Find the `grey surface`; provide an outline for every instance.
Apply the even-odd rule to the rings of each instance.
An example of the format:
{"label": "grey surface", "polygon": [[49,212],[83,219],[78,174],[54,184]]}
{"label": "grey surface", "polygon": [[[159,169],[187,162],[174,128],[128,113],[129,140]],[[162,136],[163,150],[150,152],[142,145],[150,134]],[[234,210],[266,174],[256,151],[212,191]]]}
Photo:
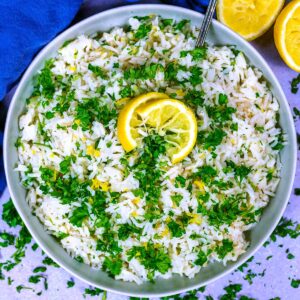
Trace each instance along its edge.
{"label": "grey surface", "polygon": [[[236,264],[231,264],[224,268],[219,264],[210,265],[194,279],[190,280],[183,278],[176,278],[167,281],[162,280],[154,284],[146,284],[142,286],[126,283],[114,281],[103,272],[92,270],[88,267],[75,262],[69,258],[57,243],[44,232],[36,219],[32,217],[28,208],[24,200],[24,192],[17,182],[18,182],[17,174],[11,171],[16,159],[16,155],[12,146],[15,140],[17,132],[16,121],[16,117],[22,109],[22,103],[30,91],[29,87],[26,88],[21,82],[19,89],[16,93],[16,98],[18,102],[12,104],[10,122],[6,132],[10,132],[6,145],[6,151],[5,156],[8,173],[8,179],[10,187],[13,188],[13,194],[16,205],[24,220],[34,237],[49,254],[58,262],[63,265],[78,276],[88,278],[91,283],[121,292],[133,294],[158,294],[176,292],[180,290],[190,289],[202,283],[206,283],[211,279],[221,273],[230,271]],[[293,126],[288,106],[286,104],[281,90],[270,70],[261,59],[259,55],[242,40],[217,23],[215,23],[213,29],[210,33],[209,39],[218,44],[237,44],[238,48],[242,49],[251,60],[252,63],[260,67],[271,84],[273,91],[281,103],[281,124],[288,134],[289,144],[282,153],[282,158],[284,167],[282,173],[283,178],[278,189],[277,195],[266,210],[262,220],[251,233],[250,236],[252,242],[248,253],[242,257],[239,262],[244,261],[263,241],[272,230],[280,216],[284,208],[293,178],[295,146],[295,139]],[[25,75],[29,78],[31,73],[38,69],[48,52],[53,53],[57,47],[62,44],[62,41],[83,32],[93,32],[95,28],[99,29],[106,30],[117,24],[121,24],[129,17],[125,13],[125,11],[129,12],[133,9],[127,8],[116,18],[111,18],[110,13],[105,13],[107,20],[95,18],[89,21],[85,21],[86,30],[83,31],[78,25],[73,32],[69,30],[64,35],[59,37],[55,44],[48,46],[46,50],[42,51],[35,62],[29,69]],[[151,8],[151,12],[159,13],[165,16],[178,18],[187,17],[200,24],[198,14],[193,12],[177,8],[160,6],[155,9]],[[146,14],[146,9],[135,5],[133,14]]]}

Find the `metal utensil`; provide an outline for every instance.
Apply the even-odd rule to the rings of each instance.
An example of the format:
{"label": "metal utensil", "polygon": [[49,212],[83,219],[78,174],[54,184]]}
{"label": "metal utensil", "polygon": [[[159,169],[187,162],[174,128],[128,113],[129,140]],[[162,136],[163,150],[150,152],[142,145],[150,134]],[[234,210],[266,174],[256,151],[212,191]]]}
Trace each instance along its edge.
{"label": "metal utensil", "polygon": [[202,47],[204,44],[209,28],[212,21],[213,16],[215,11],[217,0],[210,0],[210,2],[205,15],[204,19],[202,23],[198,37],[196,43],[196,47]]}

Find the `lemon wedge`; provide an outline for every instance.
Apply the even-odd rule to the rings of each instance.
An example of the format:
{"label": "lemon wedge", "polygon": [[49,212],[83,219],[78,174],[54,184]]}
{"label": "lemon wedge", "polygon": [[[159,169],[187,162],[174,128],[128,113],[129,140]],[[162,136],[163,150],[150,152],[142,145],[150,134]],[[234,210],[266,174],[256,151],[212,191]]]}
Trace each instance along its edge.
{"label": "lemon wedge", "polygon": [[151,93],[144,94],[130,100],[124,107],[121,111],[118,118],[117,131],[118,138],[124,149],[128,152],[134,149],[137,145],[137,138],[139,138],[138,128],[142,122],[138,118],[137,113],[136,115],[136,110],[140,105],[144,104],[148,101],[165,98],[169,97],[165,94],[156,92],[149,92]]}
{"label": "lemon wedge", "polygon": [[168,143],[167,153],[173,164],[177,163],[184,159],[192,150],[196,142],[197,134],[197,120],[192,110],[180,101],[172,99],[162,99],[160,100],[155,100],[148,102],[137,109],[137,113],[141,118],[143,123],[153,128],[159,135],[164,136],[165,141]]}
{"label": "lemon wedge", "polygon": [[278,17],[275,24],[274,30],[274,34],[275,44],[278,50],[280,55],[287,65],[292,69],[300,73],[300,0],[294,0],[287,5],[282,11]]}
{"label": "lemon wedge", "polygon": [[285,1],[283,0],[219,0],[217,7],[217,16],[218,20],[239,34],[247,40],[253,40],[263,34],[271,27],[283,6]]}

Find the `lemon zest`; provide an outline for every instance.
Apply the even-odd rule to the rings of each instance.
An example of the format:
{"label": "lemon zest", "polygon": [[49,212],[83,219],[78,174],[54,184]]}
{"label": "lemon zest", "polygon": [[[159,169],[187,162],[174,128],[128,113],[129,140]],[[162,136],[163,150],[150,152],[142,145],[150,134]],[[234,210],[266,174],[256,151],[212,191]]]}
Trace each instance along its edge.
{"label": "lemon zest", "polygon": [[176,92],[177,96],[181,97],[185,96],[185,92],[181,89],[180,89],[176,90]]}
{"label": "lemon zest", "polygon": [[165,236],[169,235],[169,231],[168,228],[166,228],[161,232],[160,236],[162,237],[166,237]]}
{"label": "lemon zest", "polygon": [[138,212],[137,211],[133,211],[132,213],[131,211],[131,216],[135,218],[136,217],[138,216]]}
{"label": "lemon zest", "polygon": [[205,192],[205,185],[202,180],[196,180],[193,182],[194,184],[201,192]]}
{"label": "lemon zest", "polygon": [[101,152],[93,147],[95,146],[90,145],[88,147],[87,145],[86,154],[88,155],[96,157],[99,157],[101,153],[99,153]]}
{"label": "lemon zest", "polygon": [[92,178],[92,183],[91,188],[95,190],[95,189],[99,189],[99,187],[102,191],[107,192],[109,189],[109,184],[108,182],[104,182],[100,181],[96,178],[94,178],[93,180]]}
{"label": "lemon zest", "polygon": [[139,204],[141,199],[138,197],[137,197],[133,199],[132,202],[133,204],[138,205]]}
{"label": "lemon zest", "polygon": [[75,72],[77,70],[76,66],[70,66],[69,69],[70,71]]}
{"label": "lemon zest", "polygon": [[192,213],[194,214],[191,214],[191,218],[192,217],[189,222],[189,223],[194,224],[200,225],[202,223],[202,219],[200,215],[196,213]]}

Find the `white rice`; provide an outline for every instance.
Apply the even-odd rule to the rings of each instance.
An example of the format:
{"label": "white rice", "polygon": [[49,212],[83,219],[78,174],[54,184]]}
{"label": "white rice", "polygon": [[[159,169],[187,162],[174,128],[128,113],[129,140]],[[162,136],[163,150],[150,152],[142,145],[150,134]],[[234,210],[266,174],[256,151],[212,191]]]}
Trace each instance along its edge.
{"label": "white rice", "polygon": [[[70,108],[61,114],[57,113],[50,119],[45,118],[45,113],[56,107],[63,92],[63,85],[56,85],[54,96],[48,100],[42,95],[33,95],[19,121],[20,135],[18,150],[19,162],[16,170],[20,172],[21,179],[28,189],[27,200],[32,210],[51,234],[66,233],[65,237],[61,239],[61,244],[72,257],[81,257],[83,262],[95,268],[101,268],[105,257],[116,258],[106,252],[97,249],[97,241],[103,237],[103,227],[97,228],[94,224],[96,217],[92,212],[92,203],[87,203],[90,214],[80,226],[73,225],[69,218],[75,208],[81,206],[81,200],[63,204],[59,198],[43,193],[40,187],[45,184],[41,177],[40,167],[51,168],[59,177],[60,164],[66,156],[74,155],[77,159],[71,163],[69,176],[80,181],[95,180],[109,187],[109,191],[121,193],[119,200],[113,203],[108,196],[105,213],[109,216],[111,230],[117,233],[120,224],[133,224],[142,230],[140,237],[133,235],[124,240],[114,237],[122,251],[117,255],[122,262],[122,269],[115,278],[140,283],[149,279],[148,271],[138,256],[130,259],[127,252],[134,246],[146,247],[150,243],[157,245],[170,257],[171,265],[166,272],[154,271],[153,278],[159,277],[168,278],[175,274],[193,277],[203,267],[194,263],[200,251],[207,253],[207,260],[203,266],[214,261],[233,261],[245,252],[250,241],[245,240],[244,232],[254,226],[255,222],[247,224],[239,216],[230,224],[225,223],[218,227],[211,224],[208,216],[197,211],[199,204],[197,197],[199,190],[192,181],[192,188],[176,186],[175,179],[179,175],[186,178],[203,166],[211,166],[219,172],[214,180],[233,183],[228,189],[215,191],[215,186],[203,185],[201,189],[211,195],[205,206],[208,210],[225,198],[243,193],[246,198],[245,205],[255,211],[266,206],[276,190],[280,171],[279,150],[273,149],[282,134],[276,119],[279,107],[260,71],[249,64],[242,52],[236,53],[233,47],[208,46],[206,59],[194,61],[190,53],[181,58],[180,51],[194,50],[196,29],[188,27],[181,32],[170,26],[160,29],[161,22],[159,16],[147,21],[152,27],[148,37],[136,40],[134,35],[144,21],[132,18],[128,21],[132,29],[115,28],[101,35],[80,36],[58,51],[51,68],[52,76],[70,86],[75,92],[75,99],[70,101]],[[232,122],[237,124],[237,132],[223,126],[222,130],[227,134],[215,149],[205,149],[198,143],[187,158],[174,166],[164,154],[160,159],[167,162],[166,172],[162,176],[160,206],[164,214],[159,220],[150,221],[144,218],[147,203],[144,197],[138,199],[132,192],[140,186],[132,171],[127,175],[121,161],[125,153],[117,138],[115,120],[111,120],[106,127],[98,121],[93,121],[90,130],[83,130],[80,125],[74,127],[76,107],[87,98],[96,97],[111,106],[122,97],[120,93],[129,84],[135,95],[161,90],[182,101],[188,90],[193,89],[204,92],[204,105],[197,108],[195,112],[199,121],[199,131],[210,131],[212,121],[204,107],[218,105],[218,94],[228,95],[228,106],[237,109],[232,115]],[[165,68],[171,61],[189,68],[196,65],[202,69],[203,82],[193,87],[190,82],[191,71],[181,69],[177,74],[178,81],[187,80],[183,87],[166,81],[164,71],[158,71],[153,79],[139,80],[134,83],[124,80],[124,69],[160,62]],[[169,221],[186,213],[190,218],[182,237],[173,237],[168,227]],[[239,183],[233,171],[225,173],[226,161],[232,161],[237,165],[246,165],[252,172]],[[233,249],[222,256],[217,250],[225,239],[233,242]],[[96,76],[88,68],[89,64],[101,67],[108,75],[104,79]],[[176,206],[170,197],[175,194],[182,195],[180,205]],[[90,185],[86,188],[92,200],[97,190]],[[98,95],[100,86],[106,86],[103,96]],[[45,134],[41,134],[41,126],[50,138],[45,142]],[[136,157],[128,157],[130,166],[134,164]],[[259,222],[259,213],[254,219]],[[90,151],[90,158],[84,155]],[[97,140],[98,146],[93,148]]]}

